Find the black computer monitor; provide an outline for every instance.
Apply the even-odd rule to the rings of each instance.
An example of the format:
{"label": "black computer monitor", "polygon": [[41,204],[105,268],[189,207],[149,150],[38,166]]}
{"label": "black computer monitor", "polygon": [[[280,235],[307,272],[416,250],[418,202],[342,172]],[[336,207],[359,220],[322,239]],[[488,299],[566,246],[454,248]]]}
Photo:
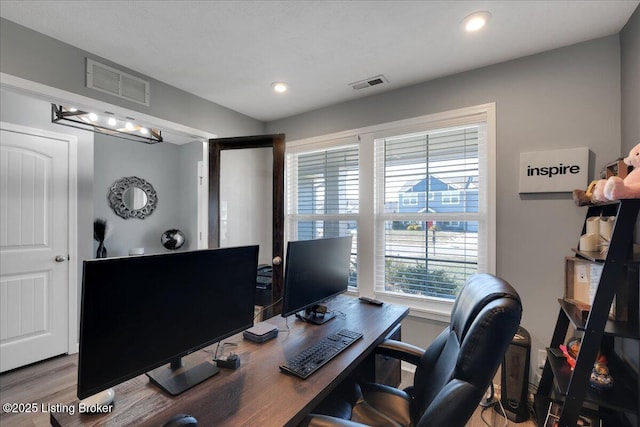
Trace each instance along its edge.
{"label": "black computer monitor", "polygon": [[83,272],[77,396],[83,399],[146,372],[153,382],[169,393],[175,395],[217,373],[217,367],[207,362],[174,373],[181,364],[182,357],[252,326],[254,315],[254,300],[258,254],[258,246],[249,246],[152,255],[92,260],[84,262]]}
{"label": "black computer monitor", "polygon": [[288,242],[286,258],[283,297],[282,316],[287,317],[295,313],[297,317],[310,323],[321,324],[333,318],[335,314],[329,311],[318,303],[348,290],[352,235],[348,236]]}

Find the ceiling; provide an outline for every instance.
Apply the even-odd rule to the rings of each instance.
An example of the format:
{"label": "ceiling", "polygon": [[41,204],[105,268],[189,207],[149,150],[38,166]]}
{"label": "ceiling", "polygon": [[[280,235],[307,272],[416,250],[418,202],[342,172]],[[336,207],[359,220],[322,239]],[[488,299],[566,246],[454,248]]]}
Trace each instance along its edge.
{"label": "ceiling", "polygon": [[[262,121],[270,121],[366,96],[600,37],[618,33],[637,7],[640,1],[349,1],[148,1],[19,1],[1,0],[0,16],[203,98]],[[464,33],[461,22],[469,14],[485,10],[493,14],[486,28],[475,34]],[[349,84],[383,74],[389,83],[354,91]],[[290,88],[284,95],[273,92],[270,84],[275,81],[286,81]]]}

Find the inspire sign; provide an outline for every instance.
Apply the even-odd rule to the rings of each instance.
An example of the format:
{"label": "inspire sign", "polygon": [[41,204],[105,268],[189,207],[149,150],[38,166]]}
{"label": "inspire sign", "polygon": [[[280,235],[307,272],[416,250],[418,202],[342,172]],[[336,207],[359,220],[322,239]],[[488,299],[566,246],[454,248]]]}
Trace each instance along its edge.
{"label": "inspire sign", "polygon": [[588,171],[589,149],[585,147],[580,148],[520,153],[520,162],[519,193],[558,192],[570,192],[576,189],[586,189],[588,182]]}

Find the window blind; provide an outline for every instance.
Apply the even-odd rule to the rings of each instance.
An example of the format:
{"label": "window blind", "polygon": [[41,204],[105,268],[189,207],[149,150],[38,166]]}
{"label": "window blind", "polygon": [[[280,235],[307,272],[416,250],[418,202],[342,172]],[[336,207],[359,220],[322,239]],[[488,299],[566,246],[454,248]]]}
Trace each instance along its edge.
{"label": "window blind", "polygon": [[454,299],[468,276],[484,268],[479,248],[486,237],[486,187],[484,173],[485,125],[480,123],[398,135],[375,140],[376,160],[376,182],[378,210],[377,232],[376,291],[409,295]]}
{"label": "window blind", "polygon": [[303,148],[287,154],[287,222],[288,240],[302,240],[353,235],[350,286],[357,286],[357,229],[359,209],[359,146],[352,143],[344,146],[334,146],[324,149],[311,151],[310,147]]}

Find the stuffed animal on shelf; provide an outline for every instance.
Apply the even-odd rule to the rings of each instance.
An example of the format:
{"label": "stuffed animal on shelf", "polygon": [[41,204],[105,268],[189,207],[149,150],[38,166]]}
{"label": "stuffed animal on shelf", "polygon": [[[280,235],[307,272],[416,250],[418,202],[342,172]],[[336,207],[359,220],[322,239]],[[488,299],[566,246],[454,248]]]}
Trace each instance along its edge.
{"label": "stuffed animal on shelf", "polygon": [[594,203],[593,190],[596,185],[598,181],[592,181],[589,185],[586,191],[579,189],[574,189],[572,193],[573,200],[577,206],[589,205]]}
{"label": "stuffed animal on shelf", "polygon": [[[616,176],[611,177],[603,184],[603,191],[604,201],[611,201],[621,199],[640,198],[640,143],[632,148],[628,156],[624,160],[625,164],[634,168],[624,179]],[[595,186],[599,187],[600,183]],[[593,194],[599,194],[597,192]]]}
{"label": "stuffed animal on shelf", "polygon": [[573,198],[576,205],[581,206],[594,203],[612,201],[620,199],[636,198],[640,198],[640,143],[632,148],[628,156],[622,160],[626,165],[633,167],[633,170],[623,179],[618,176],[612,176],[607,179],[596,180],[591,182],[586,191],[577,189],[573,191]]}

